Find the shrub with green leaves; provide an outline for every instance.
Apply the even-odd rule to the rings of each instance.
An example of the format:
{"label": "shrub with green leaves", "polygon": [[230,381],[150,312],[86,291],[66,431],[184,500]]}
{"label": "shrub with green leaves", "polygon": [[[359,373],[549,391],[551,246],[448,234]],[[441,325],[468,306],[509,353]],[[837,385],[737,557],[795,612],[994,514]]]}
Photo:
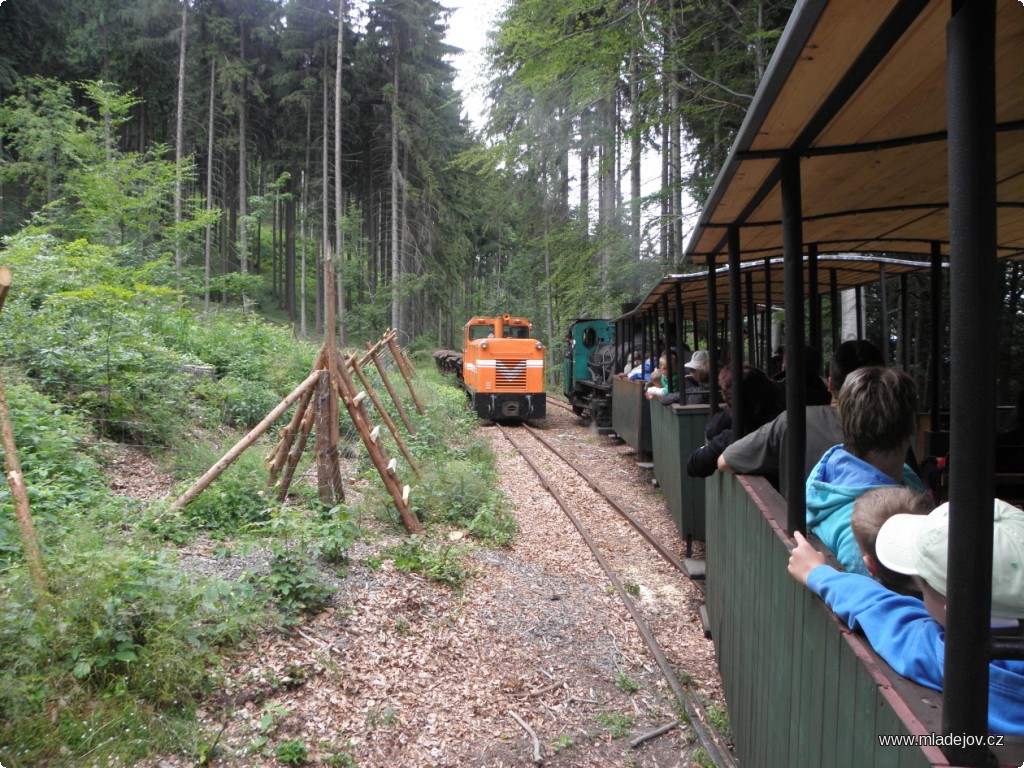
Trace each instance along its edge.
{"label": "shrub with green leaves", "polygon": [[[19,458],[28,492],[30,507],[45,547],[50,542],[57,543],[66,531],[70,518],[79,513],[94,512],[99,508],[113,503],[102,470],[89,451],[89,433],[85,422],[68,408],[22,384],[13,384],[8,387],[8,401]],[[7,563],[21,551],[21,543],[13,515],[13,502],[5,476],[0,476],[0,565]]]}
{"label": "shrub with green leaves", "polygon": [[[182,572],[154,558],[123,549],[76,548],[70,539],[68,548],[46,563],[50,596],[41,606],[35,602],[22,571],[9,571],[0,576],[0,754],[0,762],[9,765],[68,764],[88,755],[91,762],[107,765],[115,756],[132,763],[153,749],[185,747],[195,727],[190,716],[196,700],[210,690],[218,645],[239,639],[253,623],[251,594],[243,585],[214,582],[192,585]],[[92,547],[95,538],[82,537]]]}
{"label": "shrub with green leaves", "polygon": [[391,558],[399,570],[419,573],[431,580],[459,591],[471,572],[461,559],[466,548],[444,543],[427,540],[413,534],[406,539],[384,550],[381,555]]}
{"label": "shrub with green leaves", "polygon": [[303,616],[317,613],[325,608],[335,590],[326,584],[311,558],[304,552],[298,549],[275,548],[268,572],[252,577],[252,582],[267,593],[275,602],[283,615],[282,623],[287,626],[300,623]]}

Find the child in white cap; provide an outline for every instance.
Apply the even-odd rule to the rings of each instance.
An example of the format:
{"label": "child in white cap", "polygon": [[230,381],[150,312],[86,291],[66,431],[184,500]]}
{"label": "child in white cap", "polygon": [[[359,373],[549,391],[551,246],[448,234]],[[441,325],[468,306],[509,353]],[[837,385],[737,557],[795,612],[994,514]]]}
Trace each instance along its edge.
{"label": "child in white cap", "polygon": [[[898,673],[924,686],[941,691],[943,683],[944,637],[948,534],[948,504],[943,504],[928,514],[895,514],[882,525],[874,545],[878,561],[893,571],[913,577],[925,601],[893,592],[866,576],[839,572],[825,564],[825,558],[798,532],[793,535],[798,545],[791,552],[788,568],[790,574],[817,595],[852,629],[862,631],[879,655]],[[997,499],[994,506],[992,597],[992,617],[997,620],[1017,620],[1024,617],[1024,511]],[[989,731],[995,734],[1024,736],[1024,661],[996,660],[989,663]]]}

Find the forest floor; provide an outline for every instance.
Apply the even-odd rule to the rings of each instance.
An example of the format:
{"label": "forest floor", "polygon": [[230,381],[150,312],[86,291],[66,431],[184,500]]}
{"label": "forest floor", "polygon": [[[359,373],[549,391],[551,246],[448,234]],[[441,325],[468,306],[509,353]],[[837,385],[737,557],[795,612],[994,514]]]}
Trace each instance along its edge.
{"label": "forest floor", "polygon": [[[207,742],[215,745],[208,764],[229,768],[291,764],[307,753],[309,766],[521,766],[535,763],[534,732],[544,764],[551,766],[688,766],[706,763],[690,726],[684,724],[632,748],[630,742],[678,718],[679,708],[627,612],[584,543],[495,427],[479,426],[497,454],[501,486],[520,525],[516,542],[504,549],[469,548],[470,578],[459,593],[397,568],[379,552],[401,540],[392,525],[367,518],[357,521],[365,533],[352,547],[348,569],[328,576],[337,588],[329,608],[296,627],[269,629],[225,658],[219,687],[198,712]],[[704,638],[698,612],[702,597],[694,585],[666,565],[629,573],[640,595],[636,598],[681,682],[724,720],[725,708],[711,641]],[[544,435],[580,464],[682,558],[683,549],[662,497],[630,448],[583,426],[569,412],[550,407]],[[179,552],[179,563],[191,571],[232,578],[265,565],[270,556],[256,548],[225,556],[226,542],[197,541]],[[123,493],[143,498],[163,495],[172,485],[140,454],[124,455],[113,469],[111,485]],[[144,763],[155,768],[194,765],[194,757],[161,755]],[[596,531],[595,538],[615,539],[622,531]],[[360,479],[350,486],[350,499],[359,493]]]}

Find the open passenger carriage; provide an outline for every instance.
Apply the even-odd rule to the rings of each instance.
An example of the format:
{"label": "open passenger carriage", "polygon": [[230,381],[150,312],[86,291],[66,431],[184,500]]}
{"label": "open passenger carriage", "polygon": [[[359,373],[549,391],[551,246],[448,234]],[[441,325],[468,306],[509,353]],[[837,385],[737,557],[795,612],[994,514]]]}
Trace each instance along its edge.
{"label": "open passenger carriage", "polygon": [[[883,0],[860,2],[799,1],[684,255],[684,262],[708,268],[703,275],[670,276],[661,282],[635,311],[618,319],[618,338],[632,338],[632,323],[652,327],[668,318],[684,343],[685,326],[706,325],[705,338],[731,359],[765,364],[764,336],[744,335],[744,325],[764,328],[765,308],[785,308],[786,326],[787,369],[796,386],[787,386],[791,493],[786,501],[763,479],[719,474],[705,482],[708,606],[740,760],[745,765],[986,765],[992,756],[980,737],[987,733],[987,666],[990,658],[1024,658],[1024,639],[992,637],[989,628],[996,420],[996,313],[1001,303],[996,260],[1024,256],[1024,7],[1016,0]],[[951,527],[945,690],[941,695],[900,678],[878,659],[864,639],[846,630],[821,603],[785,573],[791,532],[804,530],[804,398],[802,350],[806,342],[822,347],[821,296],[877,278],[921,271],[938,298],[947,280],[951,306],[931,305],[934,329],[950,318],[949,361],[939,335],[917,342],[932,344],[930,387],[921,394],[932,418],[925,454],[955,446],[948,481]],[[877,735],[947,735],[932,746],[881,746]],[[1022,739],[1010,739],[993,751],[1000,764],[1018,766],[1024,762]],[[871,254],[861,277],[824,254]],[[882,333],[898,341],[889,363],[899,365],[911,333],[905,325]],[[948,431],[941,417],[939,379],[950,382]],[[620,434],[644,428],[640,422],[614,426]]]}

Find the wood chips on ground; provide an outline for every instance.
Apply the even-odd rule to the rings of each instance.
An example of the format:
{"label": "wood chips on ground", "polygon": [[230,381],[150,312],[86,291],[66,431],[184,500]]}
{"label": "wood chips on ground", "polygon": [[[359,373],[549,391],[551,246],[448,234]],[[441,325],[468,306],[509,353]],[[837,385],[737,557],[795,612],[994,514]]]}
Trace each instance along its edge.
{"label": "wood chips on ground", "polygon": [[[469,556],[474,573],[461,594],[399,570],[386,558],[374,569],[379,551],[398,540],[394,530],[367,518],[359,521],[363,528],[379,530],[354,544],[346,573],[331,575],[338,587],[330,608],[296,628],[268,630],[226,659],[220,687],[198,712],[207,740],[218,744],[211,766],[280,766],[273,749],[291,739],[305,743],[311,765],[406,766],[521,766],[535,764],[535,742],[519,720],[536,734],[543,763],[552,766],[685,766],[698,764],[694,732],[685,723],[634,748],[629,742],[677,719],[679,709],[631,618],[578,534],[497,429],[481,424],[480,431],[492,444],[499,461],[500,484],[520,525],[517,541],[507,549],[472,548]],[[626,554],[629,572],[619,577],[636,587],[638,603],[681,681],[707,704],[725,709],[711,641],[704,638],[698,614],[700,590],[668,566],[629,554],[626,527],[602,522],[594,537]],[[550,406],[542,431],[681,557],[684,551],[662,497],[628,447],[579,424],[572,413]],[[181,554],[182,566],[238,578],[241,556],[213,557],[200,541]],[[142,498],[153,468],[134,453],[118,462],[112,484]],[[162,756],[145,763],[162,768],[195,764],[190,756]],[[591,501],[567,499],[585,523]]]}

